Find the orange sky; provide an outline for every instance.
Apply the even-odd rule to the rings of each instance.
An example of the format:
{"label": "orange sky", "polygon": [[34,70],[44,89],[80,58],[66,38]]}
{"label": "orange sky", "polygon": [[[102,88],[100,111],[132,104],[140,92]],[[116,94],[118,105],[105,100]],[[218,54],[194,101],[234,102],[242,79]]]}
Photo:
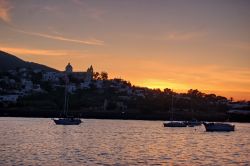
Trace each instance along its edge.
{"label": "orange sky", "polygon": [[96,71],[108,71],[110,78],[119,77],[130,81],[134,84],[154,88],[170,88],[176,91],[185,91],[191,88],[210,93],[215,93],[236,99],[250,99],[250,1],[244,0],[201,1],[191,0],[188,3],[176,0],[158,0],[154,1],[146,0],[142,2],[138,0],[134,1],[120,1],[114,0],[100,1],[82,0],[26,1],[0,0],[0,49],[13,54],[25,60],[41,63],[62,70],[69,61],[76,70],[85,70],[92,64]]}

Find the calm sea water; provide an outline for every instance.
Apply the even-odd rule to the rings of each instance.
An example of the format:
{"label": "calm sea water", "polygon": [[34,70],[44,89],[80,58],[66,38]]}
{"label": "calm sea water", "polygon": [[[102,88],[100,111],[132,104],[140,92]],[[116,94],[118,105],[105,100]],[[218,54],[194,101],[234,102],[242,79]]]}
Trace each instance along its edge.
{"label": "calm sea water", "polygon": [[29,118],[0,118],[0,165],[40,165],[44,166],[49,165],[141,165],[250,165],[250,124],[245,124],[235,123],[237,131],[228,133],[210,133],[204,132],[204,126],[193,128],[164,128],[161,121],[145,121],[123,120],[85,120],[80,126],[56,126],[51,119]]}

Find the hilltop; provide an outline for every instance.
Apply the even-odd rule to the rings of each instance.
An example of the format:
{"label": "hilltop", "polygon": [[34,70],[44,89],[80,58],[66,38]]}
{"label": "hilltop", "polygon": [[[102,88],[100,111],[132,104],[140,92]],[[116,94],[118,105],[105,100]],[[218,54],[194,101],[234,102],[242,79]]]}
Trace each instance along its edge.
{"label": "hilltop", "polygon": [[32,62],[28,62],[21,59],[13,55],[6,52],[0,50],[0,71],[3,71],[14,70],[18,68],[23,68],[38,69],[46,71],[57,71],[57,70],[52,68],[45,65],[40,64]]}

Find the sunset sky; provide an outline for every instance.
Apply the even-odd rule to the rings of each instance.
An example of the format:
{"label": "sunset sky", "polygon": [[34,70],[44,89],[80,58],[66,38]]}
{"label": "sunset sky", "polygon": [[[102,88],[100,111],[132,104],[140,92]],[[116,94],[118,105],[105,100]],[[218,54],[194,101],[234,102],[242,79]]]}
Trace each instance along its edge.
{"label": "sunset sky", "polygon": [[250,0],[244,0],[128,0],[0,0],[0,49],[13,54],[25,60],[40,63],[63,71],[69,61],[73,66],[74,70],[81,71],[85,70],[92,64],[95,70],[108,72],[110,78],[119,77],[129,81],[133,84],[153,88],[170,88],[176,91],[185,91],[191,88],[239,99],[245,99],[250,100]]}

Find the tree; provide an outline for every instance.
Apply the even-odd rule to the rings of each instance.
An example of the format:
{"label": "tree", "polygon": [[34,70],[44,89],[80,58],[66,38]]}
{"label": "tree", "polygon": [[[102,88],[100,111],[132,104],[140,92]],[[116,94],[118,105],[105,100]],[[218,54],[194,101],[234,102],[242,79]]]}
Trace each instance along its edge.
{"label": "tree", "polygon": [[205,94],[201,92],[196,89],[195,90],[191,89],[189,91],[188,89],[187,95],[194,98],[202,98]]}
{"label": "tree", "polygon": [[103,80],[107,80],[108,78],[108,73],[106,72],[101,72],[101,79]]}
{"label": "tree", "polygon": [[98,72],[94,72],[93,77],[94,80],[100,80],[100,73]]}
{"label": "tree", "polygon": [[172,95],[173,93],[173,91],[171,89],[167,88],[165,88],[164,91],[164,93],[168,95]]}

